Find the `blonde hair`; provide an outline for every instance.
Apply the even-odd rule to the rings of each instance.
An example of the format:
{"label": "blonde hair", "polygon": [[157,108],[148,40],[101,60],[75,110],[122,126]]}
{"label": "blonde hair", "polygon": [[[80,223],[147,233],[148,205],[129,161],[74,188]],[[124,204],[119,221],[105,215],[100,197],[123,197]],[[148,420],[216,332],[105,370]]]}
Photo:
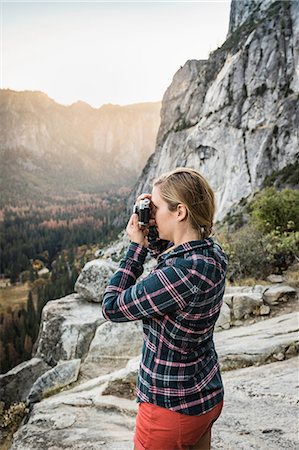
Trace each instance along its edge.
{"label": "blonde hair", "polygon": [[187,210],[188,217],[192,227],[196,230],[200,232],[202,239],[206,239],[212,232],[213,223],[215,211],[215,198],[213,190],[207,181],[200,173],[193,169],[189,168],[182,168],[180,167],[162,175],[154,181],[153,185],[159,187],[161,197],[167,202],[170,211],[175,211],[179,203],[184,204]]}

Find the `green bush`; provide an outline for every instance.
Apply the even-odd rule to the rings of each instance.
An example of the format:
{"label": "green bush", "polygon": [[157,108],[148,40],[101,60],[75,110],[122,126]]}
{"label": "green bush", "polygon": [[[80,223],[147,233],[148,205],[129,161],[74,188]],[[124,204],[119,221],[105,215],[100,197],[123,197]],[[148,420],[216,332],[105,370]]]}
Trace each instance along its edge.
{"label": "green bush", "polygon": [[249,224],[231,234],[227,231],[221,234],[219,239],[228,257],[229,262],[228,267],[228,280],[234,281],[246,278],[265,279],[269,274],[274,273],[281,274],[294,262],[296,253],[298,254],[299,242],[299,232],[287,232],[281,233],[275,230],[269,233],[264,234],[253,225]]}
{"label": "green bush", "polygon": [[271,266],[274,271],[281,273],[289,267],[293,263],[296,253],[298,256],[299,242],[299,232],[285,232],[281,233],[277,230],[273,230],[264,236],[264,240],[265,246]]}
{"label": "green bush", "polygon": [[272,232],[273,230],[281,232],[299,231],[299,191],[285,188],[281,191],[277,191],[272,186],[259,192],[256,197],[251,203],[251,223],[264,233]]}
{"label": "green bush", "polygon": [[228,270],[228,280],[234,281],[246,278],[264,279],[271,273],[283,273],[294,261],[299,252],[299,192],[291,189],[285,189],[279,192],[272,188],[268,188],[259,192],[245,210],[249,212],[249,222],[237,230],[231,231],[228,220],[226,231],[223,226],[219,239],[228,256],[229,261]]}

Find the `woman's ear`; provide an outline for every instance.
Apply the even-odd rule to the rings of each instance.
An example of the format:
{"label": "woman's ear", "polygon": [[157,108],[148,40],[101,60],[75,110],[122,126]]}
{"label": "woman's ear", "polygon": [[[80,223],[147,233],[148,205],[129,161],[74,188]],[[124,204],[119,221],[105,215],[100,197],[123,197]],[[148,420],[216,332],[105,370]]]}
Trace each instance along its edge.
{"label": "woman's ear", "polygon": [[187,209],[185,205],[180,203],[179,203],[177,207],[177,219],[180,221],[182,221],[186,219],[188,215]]}

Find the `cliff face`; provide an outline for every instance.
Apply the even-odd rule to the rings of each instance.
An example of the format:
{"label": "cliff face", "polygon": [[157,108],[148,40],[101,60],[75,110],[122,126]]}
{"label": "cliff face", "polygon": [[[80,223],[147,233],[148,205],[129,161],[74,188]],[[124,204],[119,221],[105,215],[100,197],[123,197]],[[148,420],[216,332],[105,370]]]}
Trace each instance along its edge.
{"label": "cliff face", "polygon": [[189,166],[198,169],[210,182],[216,193],[218,209],[216,219],[221,219],[241,198],[246,197],[258,190],[266,176],[292,162],[298,157],[298,99],[299,83],[298,70],[299,28],[299,2],[260,0],[250,1],[232,1],[230,30],[226,42],[205,61],[190,60],[175,74],[172,83],[165,93],[162,104],[161,121],[155,152],[149,159],[129,201],[130,206],[138,193],[151,190],[152,181],[156,176],[177,166]]}
{"label": "cliff face", "polygon": [[264,14],[266,9],[269,8],[274,1],[272,0],[232,0],[231,3],[230,15],[229,34],[233,32],[247,20],[253,13],[256,19],[261,19]]}
{"label": "cliff face", "polygon": [[30,198],[38,191],[42,194],[56,194],[84,190],[98,190],[110,187],[132,186],[140,173],[149,155],[153,152],[160,119],[160,102],[125,106],[105,105],[97,110],[82,102],[67,106],[60,105],[40,92],[16,92],[3,89],[0,93],[0,159],[2,184],[1,191],[4,198],[14,192],[21,193]]}

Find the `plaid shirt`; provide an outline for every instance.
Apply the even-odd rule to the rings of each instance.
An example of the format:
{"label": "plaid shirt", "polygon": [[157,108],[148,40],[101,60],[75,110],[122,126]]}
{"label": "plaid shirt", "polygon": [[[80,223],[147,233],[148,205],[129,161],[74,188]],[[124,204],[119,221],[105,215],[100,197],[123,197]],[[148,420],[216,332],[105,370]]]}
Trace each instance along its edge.
{"label": "plaid shirt", "polygon": [[223,399],[223,389],[218,360],[213,341],[214,326],[219,314],[223,299],[227,261],[225,254],[219,245],[210,238],[203,240],[191,241],[178,246],[172,250],[159,256],[156,267],[142,281],[136,282],[143,271],[143,266],[148,250],[144,247],[135,243],[131,243],[125,256],[105,291],[103,302],[103,314],[106,319],[115,322],[143,320],[144,342],[137,386],[137,402],[149,402],[188,415],[200,415],[209,411]]}

